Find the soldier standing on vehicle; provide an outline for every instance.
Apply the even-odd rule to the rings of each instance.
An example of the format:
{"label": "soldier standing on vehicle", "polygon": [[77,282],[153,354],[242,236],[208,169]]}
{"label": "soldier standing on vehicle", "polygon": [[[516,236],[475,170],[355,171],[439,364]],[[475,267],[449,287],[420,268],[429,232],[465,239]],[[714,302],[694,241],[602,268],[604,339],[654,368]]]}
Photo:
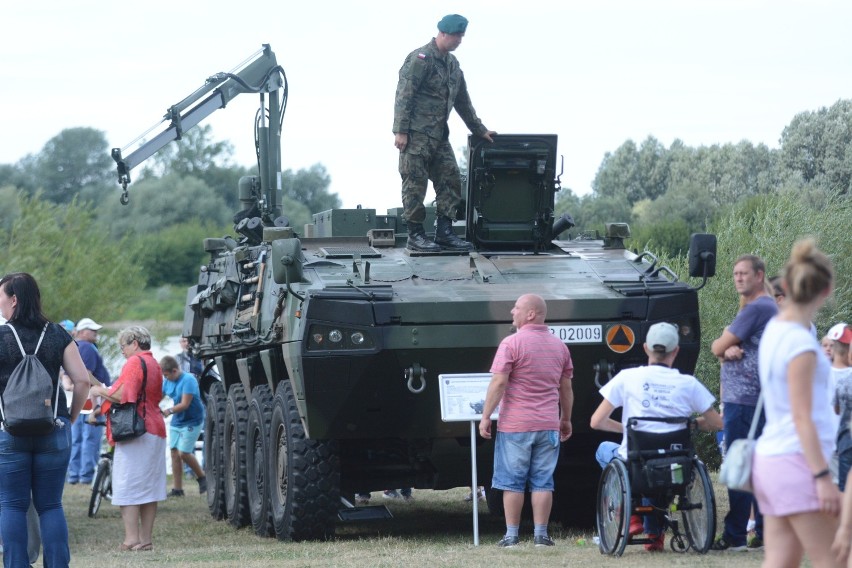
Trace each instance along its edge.
{"label": "soldier standing on vehicle", "polygon": [[[468,94],[466,83],[457,59],[450,53],[460,46],[469,20],[453,13],[444,17],[438,24],[438,34],[431,42],[411,52],[400,69],[395,101],[393,131],[395,135],[395,146],[400,151],[399,170],[402,180],[402,197],[405,219],[409,230],[408,249],[424,252],[437,252],[443,249],[462,251],[472,250],[471,244],[454,235],[452,223],[457,216],[461,201],[461,178],[455,156],[448,139],[449,131],[447,120],[454,107],[471,132],[490,141],[496,132],[487,129],[477,116]],[[428,240],[424,229],[425,211],[423,203],[430,178],[435,189],[438,213],[435,241]]]}
{"label": "soldier standing on vehicle", "polygon": [[499,403],[500,414],[494,452],[493,488],[502,490],[507,532],[497,546],[509,548],[519,545],[518,529],[526,490],[530,489],[533,513],[535,546],[554,546],[554,541],[547,535],[547,526],[552,506],[553,478],[561,441],[567,440],[572,434],[571,415],[573,403],[573,365],[567,346],[551,333],[545,322],[547,307],[541,296],[526,294],[518,299],[511,311],[513,324],[517,331],[500,343],[491,368],[493,376],[487,391],[479,428],[482,438],[492,438],[490,417]]}
{"label": "soldier standing on vehicle", "polygon": [[[766,294],[764,261],[755,255],[742,255],[735,261],[733,275],[736,290],[741,297],[741,308],[733,321],[711,345],[712,352],[721,362],[720,395],[724,429],[725,442],[728,448],[735,440],[747,437],[761,390],[759,378],[757,356],[759,343],[768,321],[778,313],[777,302]],[[749,548],[763,548],[763,519],[753,495],[746,492],[728,489],[729,511],[725,518],[723,534],[713,543],[713,550],[745,551]],[[747,541],[749,517],[753,506],[754,511],[756,535],[751,542]],[[761,434],[765,420],[762,416],[755,435]]]}

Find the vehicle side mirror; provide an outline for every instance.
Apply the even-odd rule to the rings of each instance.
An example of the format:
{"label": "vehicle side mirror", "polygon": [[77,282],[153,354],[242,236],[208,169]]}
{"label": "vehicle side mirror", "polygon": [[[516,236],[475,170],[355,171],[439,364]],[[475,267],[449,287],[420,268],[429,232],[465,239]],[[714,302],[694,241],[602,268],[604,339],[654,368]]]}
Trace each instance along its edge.
{"label": "vehicle side mirror", "polygon": [[689,261],[689,276],[707,278],[715,275],[717,243],[716,235],[712,234],[696,233],[691,235],[688,255]]}
{"label": "vehicle side mirror", "polygon": [[301,241],[296,238],[286,238],[272,241],[270,261],[272,269],[274,281],[278,284],[292,284],[301,281],[303,276],[302,266],[304,261],[301,250]]}

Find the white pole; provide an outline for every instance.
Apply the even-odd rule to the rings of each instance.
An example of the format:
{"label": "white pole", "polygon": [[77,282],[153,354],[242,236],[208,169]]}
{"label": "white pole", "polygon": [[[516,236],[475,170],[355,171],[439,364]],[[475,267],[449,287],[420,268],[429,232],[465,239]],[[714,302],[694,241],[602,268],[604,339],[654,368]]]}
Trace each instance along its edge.
{"label": "white pole", "polygon": [[479,499],[478,488],[477,469],[476,446],[476,421],[470,421],[471,429],[471,447],[472,469],[472,484],[471,491],[473,506],[473,519],[474,545],[479,547],[478,514],[478,503]]}

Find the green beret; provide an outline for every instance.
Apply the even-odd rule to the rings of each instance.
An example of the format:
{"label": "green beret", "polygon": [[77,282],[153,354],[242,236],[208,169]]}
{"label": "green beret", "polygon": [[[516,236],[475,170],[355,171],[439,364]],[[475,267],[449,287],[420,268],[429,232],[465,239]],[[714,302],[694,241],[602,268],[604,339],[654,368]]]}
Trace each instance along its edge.
{"label": "green beret", "polygon": [[437,25],[439,31],[449,34],[454,34],[465,33],[468,22],[468,20],[462,16],[457,14],[450,14],[442,18]]}

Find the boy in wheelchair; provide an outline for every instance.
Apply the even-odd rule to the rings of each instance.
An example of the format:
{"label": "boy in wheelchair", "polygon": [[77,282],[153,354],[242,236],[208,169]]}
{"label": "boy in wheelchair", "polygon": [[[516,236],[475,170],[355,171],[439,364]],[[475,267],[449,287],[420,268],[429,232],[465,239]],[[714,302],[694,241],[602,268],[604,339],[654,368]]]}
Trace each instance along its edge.
{"label": "boy in wheelchair", "polygon": [[[672,366],[678,352],[678,328],[671,323],[657,323],[649,328],[644,346],[649,365],[621,371],[599,390],[603,400],[592,416],[590,424],[593,429],[623,434],[621,444],[606,441],[601,443],[596,453],[596,459],[603,469],[616,458],[626,462],[632,485],[645,494],[664,495],[669,488],[664,479],[671,479],[675,471],[686,480],[691,479],[692,448],[688,430],[689,417],[695,414],[701,415],[694,421],[701,430],[712,431],[721,429],[723,425],[721,417],[713,407],[716,398],[694,376],[682,374]],[[629,536],[636,536],[644,532],[647,536],[645,549],[649,551],[663,551],[665,537],[658,514],[647,514],[643,522],[637,514],[630,517]],[[670,449],[659,459],[646,459],[651,453],[644,451],[661,447]],[[619,407],[623,408],[621,422],[612,419],[611,414]],[[651,499],[643,499],[643,505],[655,505]],[[649,447],[650,438],[656,438]],[[632,452],[628,460],[628,448]]]}

